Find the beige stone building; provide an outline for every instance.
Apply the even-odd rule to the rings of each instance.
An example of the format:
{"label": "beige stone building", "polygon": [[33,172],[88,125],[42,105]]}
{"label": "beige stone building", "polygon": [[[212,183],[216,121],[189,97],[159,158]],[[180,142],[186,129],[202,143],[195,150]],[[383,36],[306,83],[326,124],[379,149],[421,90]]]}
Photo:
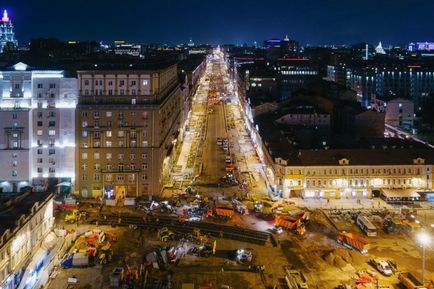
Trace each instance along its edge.
{"label": "beige stone building", "polygon": [[135,197],[143,195],[159,195],[170,170],[172,163],[170,155],[179,130],[181,109],[181,93],[177,78],[177,64],[168,64],[155,67],[144,64],[135,64],[107,69],[102,66],[87,70],[78,71],[79,93],[79,102],[76,114],[76,142],[78,146],[76,160],[76,189],[82,197],[96,197],[103,196],[109,199],[117,199],[125,197]]}
{"label": "beige stone building", "polygon": [[378,191],[383,196],[406,197],[417,196],[413,193],[431,192],[433,187],[433,180],[434,150],[427,148],[373,148],[371,149],[335,149],[318,151],[308,150],[298,150],[284,158],[280,157],[275,158],[272,169],[275,183],[275,189],[285,197],[298,196],[305,198],[333,198],[355,199],[370,198],[373,192]]}

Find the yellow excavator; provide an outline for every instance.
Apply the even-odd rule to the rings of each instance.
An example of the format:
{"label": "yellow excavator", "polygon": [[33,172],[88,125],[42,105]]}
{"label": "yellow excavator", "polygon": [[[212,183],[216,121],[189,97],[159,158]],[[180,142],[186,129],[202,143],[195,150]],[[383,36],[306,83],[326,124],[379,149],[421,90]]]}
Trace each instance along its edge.
{"label": "yellow excavator", "polygon": [[67,214],[65,217],[65,222],[73,223],[78,222],[86,217],[86,212],[80,212],[79,210],[75,209],[70,213],[72,214]]}

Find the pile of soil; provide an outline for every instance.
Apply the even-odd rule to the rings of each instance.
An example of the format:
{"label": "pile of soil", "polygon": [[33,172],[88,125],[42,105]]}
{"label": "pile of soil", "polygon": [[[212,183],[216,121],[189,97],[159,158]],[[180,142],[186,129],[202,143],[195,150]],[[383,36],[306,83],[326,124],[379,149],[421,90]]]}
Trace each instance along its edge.
{"label": "pile of soil", "polygon": [[350,265],[360,265],[367,262],[367,257],[356,251],[340,248],[335,250],[334,250],[327,253],[323,256],[324,261],[328,264],[342,269],[346,267],[347,267],[348,263]]}

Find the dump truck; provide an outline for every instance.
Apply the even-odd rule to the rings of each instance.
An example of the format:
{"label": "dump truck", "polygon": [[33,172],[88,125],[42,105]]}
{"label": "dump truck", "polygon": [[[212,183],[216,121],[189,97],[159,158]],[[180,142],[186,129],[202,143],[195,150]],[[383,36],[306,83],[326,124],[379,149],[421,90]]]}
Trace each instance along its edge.
{"label": "dump truck", "polygon": [[285,273],[285,280],[287,285],[289,289],[307,289],[308,287],[307,280],[306,278],[301,271],[296,270],[292,270],[288,267],[284,267]]}
{"label": "dump truck", "polygon": [[275,220],[275,226],[277,227],[281,227],[286,228],[286,229],[295,231],[298,234],[303,235],[305,232],[305,227],[303,223],[301,218],[299,219],[293,219],[288,217],[282,216],[277,216]]}
{"label": "dump truck", "polygon": [[216,200],[216,205],[215,209],[216,215],[221,217],[228,218],[232,218],[233,214],[234,216],[233,204],[230,202],[222,200],[218,200],[217,202]]}
{"label": "dump truck", "polygon": [[337,239],[337,242],[350,249],[358,250],[359,251],[363,254],[367,254],[369,245],[369,242],[365,239],[357,235],[352,233],[351,233],[344,232],[340,233]]}
{"label": "dump truck", "polygon": [[425,285],[415,277],[412,273],[408,272],[401,272],[398,276],[398,278],[403,286],[408,289],[427,289],[432,287],[423,286]]}

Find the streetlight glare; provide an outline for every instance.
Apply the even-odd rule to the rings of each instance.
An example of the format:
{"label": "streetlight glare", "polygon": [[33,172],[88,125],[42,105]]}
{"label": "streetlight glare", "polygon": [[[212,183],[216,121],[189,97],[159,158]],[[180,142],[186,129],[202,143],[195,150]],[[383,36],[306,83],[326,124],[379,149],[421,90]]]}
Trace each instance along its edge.
{"label": "streetlight glare", "polygon": [[428,233],[424,232],[420,232],[417,237],[420,243],[425,246],[426,245],[428,245],[431,241],[431,237]]}

